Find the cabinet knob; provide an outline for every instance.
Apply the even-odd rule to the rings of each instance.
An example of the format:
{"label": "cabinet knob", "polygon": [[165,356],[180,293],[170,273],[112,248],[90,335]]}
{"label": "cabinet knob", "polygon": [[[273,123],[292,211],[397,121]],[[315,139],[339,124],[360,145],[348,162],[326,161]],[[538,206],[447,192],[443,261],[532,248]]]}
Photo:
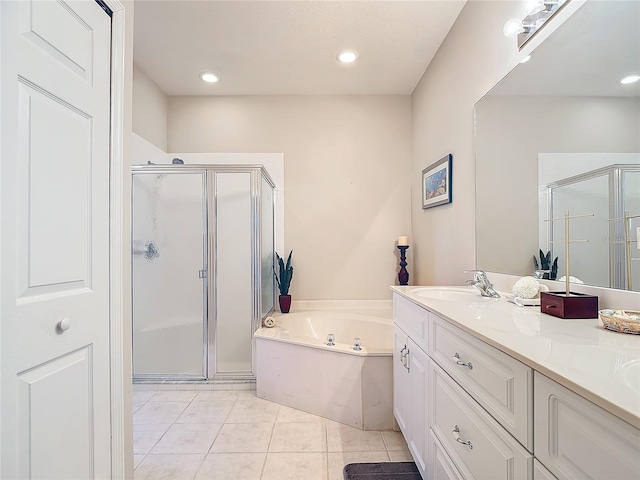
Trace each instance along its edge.
{"label": "cabinet knob", "polygon": [[461,361],[459,353],[456,352],[452,358],[452,359],[456,364],[460,366],[464,366],[470,369],[471,370],[473,369],[473,365],[472,362],[465,362]]}
{"label": "cabinet knob", "polygon": [[461,438],[459,426],[458,427],[457,423],[452,431],[452,434],[455,440],[459,443],[466,446],[470,449],[474,449],[471,441],[466,441]]}
{"label": "cabinet knob", "polygon": [[58,331],[61,333],[64,332],[70,328],[71,324],[71,322],[69,318],[64,318],[58,322],[56,326]]}

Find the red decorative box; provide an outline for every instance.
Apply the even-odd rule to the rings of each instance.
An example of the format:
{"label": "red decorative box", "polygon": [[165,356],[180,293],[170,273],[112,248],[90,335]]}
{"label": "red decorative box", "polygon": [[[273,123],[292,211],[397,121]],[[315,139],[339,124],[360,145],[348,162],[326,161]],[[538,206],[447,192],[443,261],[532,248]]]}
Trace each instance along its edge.
{"label": "red decorative box", "polygon": [[561,318],[567,319],[590,318],[598,318],[598,297],[596,296],[571,292],[567,296],[566,292],[540,292],[541,306],[541,312]]}

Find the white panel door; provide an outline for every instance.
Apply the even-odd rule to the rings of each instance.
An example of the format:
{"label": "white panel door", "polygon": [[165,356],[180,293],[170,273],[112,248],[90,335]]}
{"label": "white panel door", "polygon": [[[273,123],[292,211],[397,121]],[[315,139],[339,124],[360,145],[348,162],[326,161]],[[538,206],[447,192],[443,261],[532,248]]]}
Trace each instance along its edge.
{"label": "white panel door", "polygon": [[1,478],[62,479],[110,478],[109,311],[109,202],[110,18],[94,0],[74,1],[25,1],[0,1],[1,89],[0,237],[1,377]]}

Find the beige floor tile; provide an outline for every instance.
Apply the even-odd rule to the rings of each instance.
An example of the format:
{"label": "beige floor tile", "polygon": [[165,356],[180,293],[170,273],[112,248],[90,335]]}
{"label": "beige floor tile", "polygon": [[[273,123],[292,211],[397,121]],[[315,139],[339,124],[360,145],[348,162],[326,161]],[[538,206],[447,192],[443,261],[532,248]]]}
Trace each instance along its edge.
{"label": "beige floor tile", "polygon": [[388,454],[389,452],[390,461],[395,462],[402,462],[413,461],[413,459],[409,451],[407,450],[403,450],[401,451],[389,451]]}
{"label": "beige floor tile", "polygon": [[194,424],[190,423],[178,424],[176,423],[171,426],[162,438],[151,451],[153,454],[174,453],[172,454],[187,453],[208,453],[223,424]]}
{"label": "beige floor tile", "polygon": [[327,422],[327,434],[328,452],[354,451],[358,452],[369,451],[381,451],[386,449],[380,431],[365,431],[335,422]]}
{"label": "beige floor tile", "polygon": [[133,413],[134,413],[147,403],[147,401],[143,401],[133,400],[132,409]]}
{"label": "beige floor tile", "polygon": [[265,460],[266,453],[220,453],[207,455],[201,468],[196,476],[196,480],[260,480]]}
{"label": "beige floor tile", "polygon": [[238,393],[230,390],[228,391],[216,391],[213,390],[209,391],[203,391],[197,392],[197,395],[194,399],[195,402],[200,402],[205,401],[213,403],[225,404],[231,403],[231,404],[235,403],[238,397]]}
{"label": "beige floor tile", "polygon": [[133,430],[133,442],[134,454],[148,454],[160,439],[171,426],[171,424],[135,424]]}
{"label": "beige floor tile", "polygon": [[142,454],[140,455],[134,454],[133,458],[134,464],[134,469],[138,467],[138,466],[142,461],[145,457],[147,455]]}
{"label": "beige floor tile", "polygon": [[326,435],[326,429],[323,423],[315,422],[307,423],[277,423],[275,424],[269,447],[269,452],[327,452]]}
{"label": "beige floor tile", "polygon": [[387,431],[383,431],[382,436],[386,446],[386,450],[393,451],[408,450],[408,446],[404,437],[401,432]]}
{"label": "beige floor tile", "polygon": [[278,410],[278,414],[275,422],[292,422],[296,423],[309,422],[324,422],[324,418],[319,416],[289,407],[281,405]]}
{"label": "beige floor tile", "polygon": [[168,401],[191,402],[198,393],[192,390],[190,391],[182,391],[178,390],[176,391],[159,391],[152,397],[151,401]]}
{"label": "beige floor tile", "polygon": [[200,468],[206,455],[200,454],[181,454],[151,455],[145,457],[134,473],[134,480],[189,480],[195,477],[196,473]]}
{"label": "beige floor tile", "polygon": [[215,402],[196,402],[194,401],[188,406],[176,421],[176,423],[224,423],[228,416],[232,408],[233,404],[231,403],[220,404]]}
{"label": "beige floor tile", "polygon": [[133,401],[136,402],[145,402],[151,399],[157,392],[158,391],[134,391],[133,394]]}
{"label": "beige floor tile", "polygon": [[255,390],[248,390],[242,391],[235,391],[238,396],[237,398],[238,402],[246,404],[267,404],[280,406],[277,403],[258,397]]}
{"label": "beige floor tile", "polygon": [[279,405],[274,403],[258,399],[254,399],[250,401],[238,399],[231,410],[226,420],[226,423],[264,423],[275,422],[279,407]]}
{"label": "beige floor tile", "polygon": [[225,424],[222,428],[211,448],[210,453],[242,453],[246,452],[263,453],[267,451],[273,427],[273,423],[262,423],[246,424]]}
{"label": "beige floor tile", "polygon": [[149,401],[138,410],[135,413],[133,419],[134,424],[139,423],[173,423],[189,404],[188,402],[157,402]]}
{"label": "beige floor tile", "polygon": [[262,477],[262,480],[327,480],[327,453],[268,453]]}
{"label": "beige floor tile", "polygon": [[389,457],[386,451],[371,451],[367,452],[346,452],[328,453],[328,473],[329,480],[343,480],[343,470],[344,466],[350,463],[368,463],[387,462],[389,461]]}

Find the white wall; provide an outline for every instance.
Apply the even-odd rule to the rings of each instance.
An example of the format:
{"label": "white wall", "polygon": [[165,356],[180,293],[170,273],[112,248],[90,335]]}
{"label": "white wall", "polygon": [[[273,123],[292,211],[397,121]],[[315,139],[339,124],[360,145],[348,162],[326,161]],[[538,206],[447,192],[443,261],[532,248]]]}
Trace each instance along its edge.
{"label": "white wall", "polygon": [[409,235],[410,188],[411,106],[409,96],[253,96],[249,97],[169,97],[168,152],[283,152],[285,160],[285,248],[281,255],[294,248],[293,262],[295,271],[291,292],[295,299],[390,299],[389,286],[397,281],[398,257],[395,242],[399,235]]}
{"label": "white wall", "polygon": [[134,64],[133,69],[133,131],[164,151],[167,151],[167,120],[168,98],[162,91],[155,82],[148,77],[144,71]]}
{"label": "white wall", "polygon": [[[416,284],[459,284],[470,277],[462,270],[475,267],[475,228],[474,104],[485,94],[527,54],[549,35],[556,27],[582,4],[582,0],[574,0],[545,24],[545,28],[536,34],[520,52],[516,45],[516,40],[503,36],[503,25],[510,17],[522,18],[521,1],[491,1],[469,0],[414,91],[412,97],[413,164],[412,169],[412,227],[415,239],[415,268],[417,275]],[[453,203],[422,211],[420,195],[421,170],[449,153],[453,153]]]}

